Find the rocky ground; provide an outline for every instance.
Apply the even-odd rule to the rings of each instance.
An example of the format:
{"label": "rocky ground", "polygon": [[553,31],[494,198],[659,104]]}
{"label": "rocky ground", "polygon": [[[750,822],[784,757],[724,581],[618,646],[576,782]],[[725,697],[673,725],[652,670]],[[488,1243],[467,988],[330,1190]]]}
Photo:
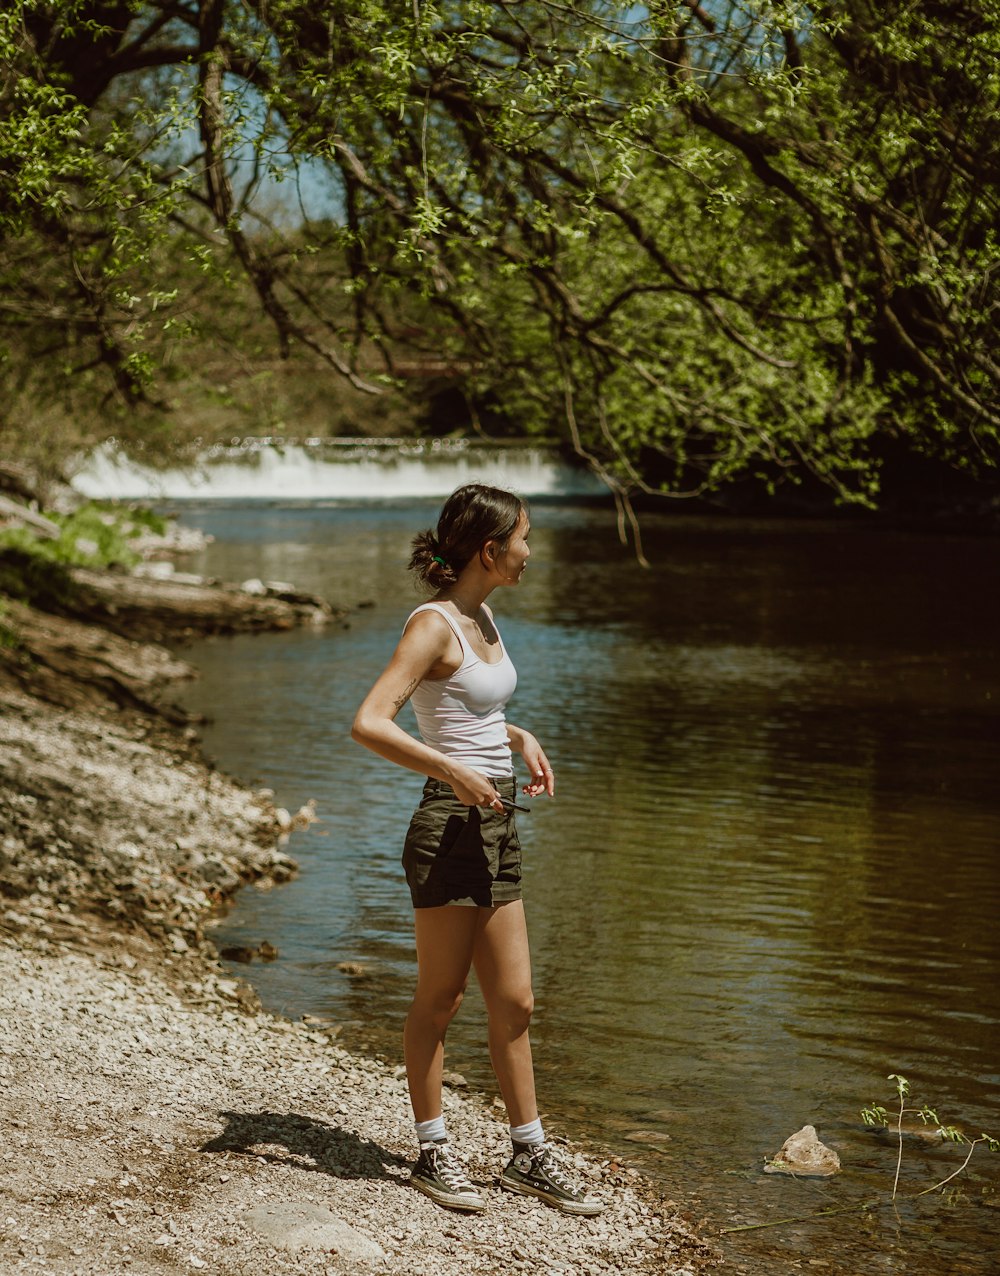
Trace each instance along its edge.
{"label": "rocky ground", "polygon": [[268,889],[296,871],[283,846],[290,829],[310,816],[276,810],[269,793],[249,793],[203,764],[177,715],[159,711],[170,680],[191,672],[167,650],[9,604],[4,621],[16,641],[0,645],[0,1015],[0,1271],[104,1275],[205,1271],[213,1275],[369,1272],[461,1276],[473,1272],[694,1274],[716,1261],[671,1202],[628,1167],[567,1146],[578,1174],[609,1202],[604,1215],[577,1220],[494,1188],[508,1145],[503,1117],[477,1096],[447,1092],[449,1128],[490,1201],[484,1215],[470,1217],[443,1211],[406,1185],[412,1141],[404,1079],[390,1066],[348,1054],[317,1024],[291,1023],[262,1012],[251,988],[225,973],[203,928],[237,888]]}
{"label": "rocky ground", "polygon": [[[707,1254],[669,1204],[655,1199],[635,1172],[575,1152],[577,1172],[611,1203],[603,1216],[585,1220],[565,1218],[538,1202],[490,1191],[484,1216],[444,1213],[405,1184],[411,1140],[405,1082],[390,1068],[348,1055],[315,1029],[238,1009],[215,971],[183,981],[123,951],[52,942],[27,947],[0,945],[4,1046],[0,1069],[6,1136],[0,1183],[0,1263],[4,1272],[151,1273],[203,1270],[218,1274],[388,1272],[413,1274],[517,1271],[583,1273],[694,1272]],[[473,1178],[489,1186],[504,1161],[507,1129],[482,1103],[448,1092],[446,1110],[454,1139],[468,1151]]]}

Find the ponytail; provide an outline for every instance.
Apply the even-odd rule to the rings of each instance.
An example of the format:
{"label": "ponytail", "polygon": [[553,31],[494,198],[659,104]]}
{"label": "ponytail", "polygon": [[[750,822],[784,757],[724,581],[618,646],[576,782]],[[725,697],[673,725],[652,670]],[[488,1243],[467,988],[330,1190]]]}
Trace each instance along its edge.
{"label": "ponytail", "polygon": [[457,582],[457,575],[440,553],[440,546],[435,533],[430,529],[413,536],[409,570],[414,572],[422,583],[435,590],[440,590]]}

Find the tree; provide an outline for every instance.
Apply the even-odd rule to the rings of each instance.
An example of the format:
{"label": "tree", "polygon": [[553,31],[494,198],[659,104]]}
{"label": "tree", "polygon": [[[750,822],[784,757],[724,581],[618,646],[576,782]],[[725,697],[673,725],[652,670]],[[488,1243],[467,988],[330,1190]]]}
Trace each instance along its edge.
{"label": "tree", "polygon": [[[37,364],[45,350],[79,348],[125,404],[154,394],[156,365],[185,299],[171,286],[181,254],[214,271],[239,265],[286,351],[298,343],[364,393],[380,391],[377,369],[391,374],[401,312],[415,303],[462,377],[469,400],[531,431],[560,432],[627,498],[637,488],[699,493],[746,474],[773,486],[811,472],[846,501],[874,502],[887,438],[971,471],[995,465],[1000,408],[992,335],[997,304],[1000,12],[989,0],[951,5],[746,3],[653,3],[643,9],[613,0],[442,0],[399,5],[288,0],[22,3],[3,23],[7,70],[0,93],[10,132],[1,154],[3,265],[21,342]],[[301,216],[266,217],[261,196],[282,187],[304,192]]]}

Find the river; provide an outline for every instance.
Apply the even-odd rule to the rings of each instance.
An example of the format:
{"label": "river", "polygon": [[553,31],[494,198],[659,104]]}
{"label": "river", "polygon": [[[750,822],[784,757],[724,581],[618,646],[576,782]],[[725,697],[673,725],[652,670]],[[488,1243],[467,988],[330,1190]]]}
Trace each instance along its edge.
{"label": "river", "polygon": [[[959,1167],[967,1149],[907,1138],[896,1208],[889,1208],[897,1145],[863,1126],[859,1111],[872,1101],[893,1105],[892,1072],[909,1078],[913,1097],[968,1134],[1000,1134],[1000,860],[1000,608],[995,540],[892,532],[852,524],[647,515],[644,524],[647,570],[617,541],[612,510],[596,504],[535,503],[531,562],[521,585],[492,599],[520,680],[509,716],[538,734],[557,770],[557,795],[521,818],[537,1006],[533,1038],[543,1112],[551,1128],[599,1142],[660,1178],[712,1239],[724,1228],[777,1221],[877,1197],[878,1208],[722,1236],[717,1243],[748,1273],[810,1267],[835,1273],[994,1274],[1000,1269],[1000,1155],[977,1146],[968,1170],[935,1194],[915,1196]],[[289,809],[314,798],[321,821],[292,840],[301,878],[267,895],[247,890],[217,933],[219,944],[276,944],[279,960],[240,969],[276,1011],[328,1015],[344,1025],[343,1041],[394,1058],[414,971],[408,898],[398,865],[401,836],[421,783],[350,742],[349,727],[357,703],[388,657],[407,612],[418,600],[404,572],[410,534],[433,521],[437,502],[185,502],[180,519],[217,537],[189,569],[229,579],[284,579],[356,608],[345,628],[200,641],[185,652],[203,675],[183,693],[187,706],[209,716],[204,746],[226,771],[271,789]],[[809,1122],[840,1155],[844,1172],[829,1180],[791,1180],[761,1172],[788,1134]],[[492,1095],[480,1000],[471,993],[449,1037],[449,1066]],[[337,970],[342,961],[362,964],[362,978]]]}

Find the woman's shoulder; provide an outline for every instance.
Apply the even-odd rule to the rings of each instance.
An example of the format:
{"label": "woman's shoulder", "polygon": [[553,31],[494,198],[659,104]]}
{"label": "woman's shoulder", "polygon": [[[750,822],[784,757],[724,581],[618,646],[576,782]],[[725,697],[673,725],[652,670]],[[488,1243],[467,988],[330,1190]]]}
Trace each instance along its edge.
{"label": "woman's shoulder", "polygon": [[428,600],[415,607],[410,613],[405,623],[406,627],[412,623],[416,623],[448,626],[448,610],[446,604],[437,600]]}
{"label": "woman's shoulder", "polygon": [[450,623],[444,610],[424,604],[412,612],[405,625],[397,650],[409,660],[427,666],[428,673],[424,675],[437,679],[448,676],[460,666],[465,658],[465,647],[458,630]]}
{"label": "woman's shoulder", "polygon": [[444,640],[456,636],[456,622],[452,621],[444,605],[436,602],[423,603],[411,612],[404,625],[404,634],[412,634],[426,640]]}

